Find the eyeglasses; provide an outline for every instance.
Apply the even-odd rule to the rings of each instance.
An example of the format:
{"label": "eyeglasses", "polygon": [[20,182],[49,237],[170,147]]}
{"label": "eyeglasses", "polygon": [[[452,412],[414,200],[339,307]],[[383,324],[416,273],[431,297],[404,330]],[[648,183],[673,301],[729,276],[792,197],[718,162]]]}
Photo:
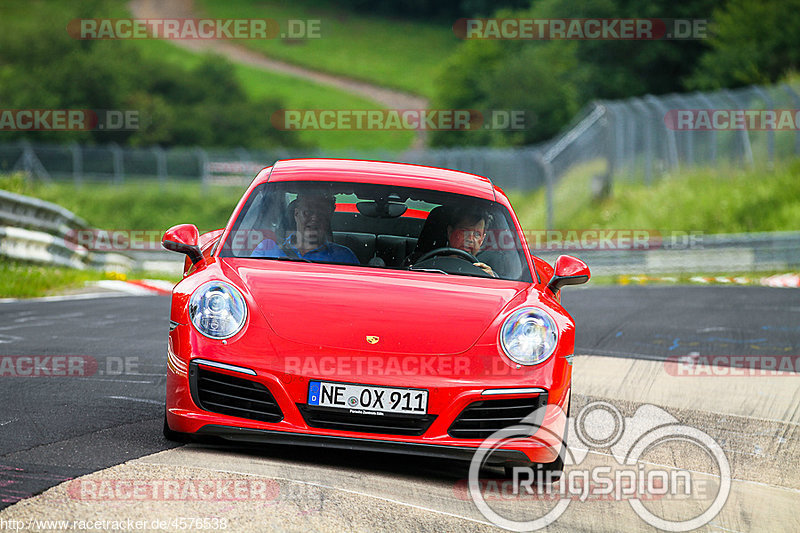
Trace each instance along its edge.
{"label": "eyeglasses", "polygon": [[486,232],[479,230],[475,230],[463,228],[456,228],[455,231],[457,233],[463,235],[464,239],[470,237],[476,240],[479,240],[483,238]]}
{"label": "eyeglasses", "polygon": [[332,212],[331,208],[327,206],[317,205],[309,205],[298,209],[298,211],[304,218],[308,218],[314,215],[323,216],[331,213]]}

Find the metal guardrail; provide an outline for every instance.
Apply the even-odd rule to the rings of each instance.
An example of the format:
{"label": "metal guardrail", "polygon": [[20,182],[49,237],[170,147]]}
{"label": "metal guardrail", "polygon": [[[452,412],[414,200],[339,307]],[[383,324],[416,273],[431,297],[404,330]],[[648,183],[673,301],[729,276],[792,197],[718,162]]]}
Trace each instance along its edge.
{"label": "metal guardrail", "polygon": [[82,269],[90,268],[102,270],[127,271],[134,267],[134,260],[122,254],[94,252],[69,240],[69,236],[80,230],[89,229],[89,225],[82,219],[63,207],[38,199],[0,190],[0,251],[0,255],[8,258]]}
{"label": "metal guardrail", "polygon": [[[550,243],[545,248],[533,248],[532,253],[551,263],[561,254],[575,255],[585,261],[595,275],[745,272],[800,270],[800,232],[769,232],[760,233],[717,235],[698,235],[685,242],[656,242],[654,246],[638,248],[632,246],[609,249],[582,247],[570,241]],[[114,252],[98,252],[90,250],[68,239],[78,231],[90,228],[85,221],[63,207],[34,198],[0,190],[0,256],[82,269],[91,268],[106,270],[127,271],[135,266],[141,269],[177,273],[182,271],[182,257],[167,251],[138,251],[129,256]]]}
{"label": "metal guardrail", "polygon": [[533,249],[532,253],[552,264],[559,255],[566,254],[578,257],[588,264],[593,275],[636,275],[640,274],[725,273],[779,271],[795,271],[800,269],[800,232],[768,232],[760,233],[701,235],[692,241],[683,244],[645,249],[626,248],[608,249],[578,249],[565,246],[561,250],[547,249]]}
{"label": "metal guardrail", "polygon": [[38,199],[6,191],[0,189],[0,223],[22,228],[26,228],[43,231],[53,234],[65,235],[71,230],[86,229],[90,227],[85,221],[68,210],[58,205]]}

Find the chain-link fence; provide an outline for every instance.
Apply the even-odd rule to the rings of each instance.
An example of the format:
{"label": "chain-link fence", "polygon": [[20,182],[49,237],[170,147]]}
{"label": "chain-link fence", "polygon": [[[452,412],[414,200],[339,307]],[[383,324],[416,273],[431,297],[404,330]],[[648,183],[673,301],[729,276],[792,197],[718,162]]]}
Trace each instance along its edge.
{"label": "chain-link fence", "polygon": [[521,149],[499,149],[478,147],[457,149],[431,149],[400,152],[352,150],[345,151],[281,149],[267,150],[180,148],[162,149],[158,147],[144,148],[124,148],[114,144],[101,146],[59,145],[20,143],[0,145],[0,173],[21,171],[44,181],[58,181],[71,180],[77,183],[100,181],[120,183],[134,179],[181,180],[199,180],[205,183],[229,183],[234,178],[249,181],[258,170],[280,159],[312,157],[371,159],[420,164],[455,169],[492,177],[499,186],[512,190],[529,190],[539,188],[544,182],[544,174],[536,165],[538,151],[536,147]]}
{"label": "chain-link fence", "polygon": [[381,151],[264,150],[181,148],[125,148],[115,145],[96,146],[31,144],[26,142],[0,145],[0,172],[23,171],[42,180],[109,181],[120,183],[130,179],[197,180],[208,183],[250,180],[257,170],[279,159],[302,157],[338,157],[406,162],[460,170],[490,177],[498,186],[511,191],[531,191],[545,187],[547,228],[554,227],[554,211],[558,210],[562,219],[572,206],[584,205],[589,198],[608,194],[615,179],[638,180],[648,185],[659,178],[693,166],[752,165],[800,154],[800,92],[788,84],[711,92],[644,97],[618,101],[598,101],[586,106],[561,136],[540,145],[514,149],[474,147],[454,149],[428,149],[399,152]]}

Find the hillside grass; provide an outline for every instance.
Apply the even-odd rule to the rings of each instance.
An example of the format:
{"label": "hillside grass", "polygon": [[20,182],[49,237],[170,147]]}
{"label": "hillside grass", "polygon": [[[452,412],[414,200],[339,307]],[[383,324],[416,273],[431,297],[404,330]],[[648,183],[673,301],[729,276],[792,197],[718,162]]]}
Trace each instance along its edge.
{"label": "hillside grass", "polygon": [[[278,99],[286,109],[383,109],[380,105],[370,100],[356,96],[338,89],[314,83],[298,78],[278,73],[268,72],[255,67],[234,63],[234,71],[245,92],[251,100],[270,99]],[[299,130],[298,135],[304,143],[325,150],[401,150],[409,148],[414,139],[414,131],[361,131]],[[143,40],[137,42],[144,55],[160,58],[165,61],[190,68],[200,63],[202,55],[185,50],[166,41]],[[269,116],[252,118],[262,122],[264,128],[273,128]]]}
{"label": "hillside grass", "polygon": [[[233,63],[235,74],[247,96],[252,100],[277,100],[285,109],[382,109],[380,105],[375,102],[338,89],[286,75],[265,71],[251,66]],[[66,32],[67,25],[72,19],[86,15],[88,7],[66,0],[31,0],[26,2],[10,2],[0,3],[0,30],[5,31],[7,38],[12,38],[22,28],[39,28],[43,23],[41,19],[45,11],[53,27],[47,26],[49,32]],[[414,131],[325,131],[303,130],[298,132],[300,139],[307,145],[325,150],[400,150],[408,148],[414,140]],[[197,67],[207,53],[195,53],[176,46],[168,41],[142,39],[130,41],[138,48],[144,59],[163,62],[181,69],[191,69]],[[106,4],[101,5],[108,9],[88,15],[99,18],[127,18],[132,17],[124,0],[112,0]],[[269,116],[253,116],[252,120],[260,122],[264,128],[273,128]],[[90,43],[94,46],[103,46],[106,41],[99,40]],[[0,63],[0,80],[5,71]]]}
{"label": "hillside grass", "polygon": [[284,35],[287,29],[286,20],[320,20],[319,38],[300,39],[278,38],[267,40],[241,40],[240,44],[274,58],[343,76],[351,77],[431,98],[435,94],[434,81],[444,60],[454,51],[459,42],[450,24],[374,16],[353,11],[332,1],[298,0],[288,3],[271,0],[231,0],[224,2],[200,0],[195,4],[202,14],[217,18],[264,18],[277,20]]}
{"label": "hillside grass", "polygon": [[[253,100],[268,99],[277,99],[288,109],[382,109],[380,104],[338,89],[280,73],[270,72],[248,65],[233,63],[237,78],[249,98]],[[301,140],[307,144],[325,150],[375,150],[379,149],[396,150],[408,149],[414,139],[414,132],[404,131],[326,131],[302,130],[298,132]],[[196,67],[201,61],[203,54],[191,52],[166,41],[156,40],[138,40],[137,44],[143,55],[188,68]],[[269,117],[253,117],[253,119],[262,121],[265,128],[273,128]],[[126,6],[121,3],[119,16],[130,16]],[[203,5],[202,10],[213,16],[217,16],[210,12]],[[243,45],[252,41],[231,41]],[[286,12],[292,12],[290,8],[283,8]],[[312,62],[306,65],[316,68]],[[215,7],[226,9],[225,5]]]}

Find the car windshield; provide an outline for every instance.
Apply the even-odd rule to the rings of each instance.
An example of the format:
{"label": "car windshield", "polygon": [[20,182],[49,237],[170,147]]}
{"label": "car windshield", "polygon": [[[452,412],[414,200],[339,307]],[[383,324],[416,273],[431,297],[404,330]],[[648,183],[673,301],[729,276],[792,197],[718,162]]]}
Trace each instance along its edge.
{"label": "car windshield", "polygon": [[374,184],[308,181],[264,183],[251,192],[220,252],[221,257],[244,257],[277,260],[359,265],[370,268],[398,269],[523,281],[531,282],[531,274],[524,256],[521,242],[507,209],[499,203],[469,196],[430,190]]}

